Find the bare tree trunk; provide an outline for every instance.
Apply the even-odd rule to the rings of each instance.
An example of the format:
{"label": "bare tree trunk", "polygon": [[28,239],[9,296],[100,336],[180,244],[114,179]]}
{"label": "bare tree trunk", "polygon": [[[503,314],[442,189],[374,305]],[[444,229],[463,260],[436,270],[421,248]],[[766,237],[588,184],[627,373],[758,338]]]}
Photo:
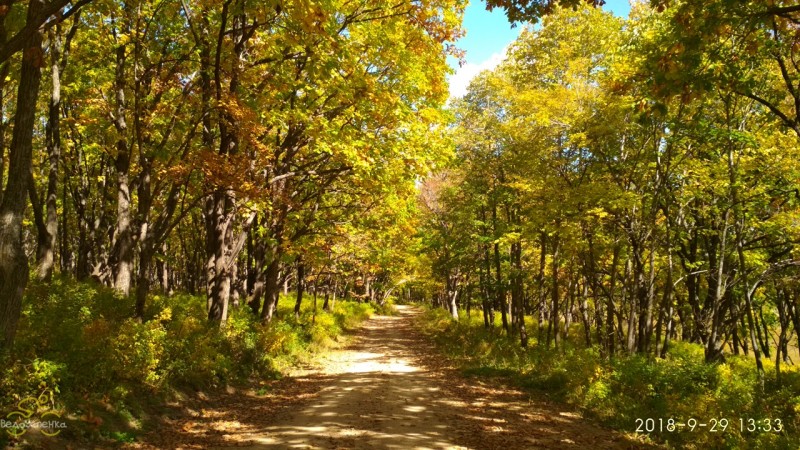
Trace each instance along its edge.
{"label": "bare tree trunk", "polygon": [[660,351],[660,357],[665,359],[669,349],[670,339],[674,325],[674,318],[673,320],[674,310],[672,297],[673,295],[673,273],[672,250],[668,248],[668,256],[667,279],[665,284],[664,301],[663,307],[666,315],[666,328],[664,336],[663,344]]}
{"label": "bare tree trunk", "polygon": [[[170,272],[171,268],[165,259],[158,262],[158,270],[160,286],[163,292],[168,295],[172,295],[172,287],[170,281]],[[166,241],[162,243],[161,250],[162,254],[166,257],[169,251]]]}
{"label": "bare tree trunk", "polygon": [[[631,253],[634,285],[633,290],[632,301],[636,306],[636,320],[630,319],[635,323],[636,327],[634,341],[633,345],[637,353],[645,353],[645,337],[647,325],[652,308],[652,304],[651,299],[648,295],[645,279],[644,247],[642,242],[639,241],[635,235],[630,238],[631,244]],[[630,227],[634,228],[635,224]]]}
{"label": "bare tree trunk", "polygon": [[[765,357],[770,359],[771,355],[769,342],[770,334],[767,326],[763,316],[763,304],[759,306],[759,313],[756,319],[756,326],[758,339]],[[759,328],[759,322],[762,325]]]}
{"label": "bare tree trunk", "polygon": [[[0,67],[0,204],[2,204],[4,197],[4,181],[6,165],[7,161],[6,156],[6,131],[7,123],[4,117],[6,117],[5,101],[5,91],[6,79],[8,76],[10,64],[1,64]],[[5,29],[5,17],[0,16],[0,44],[5,42],[7,37],[7,33]]]}
{"label": "bare tree trunk", "polygon": [[614,246],[610,274],[609,289],[607,294],[606,313],[606,324],[607,328],[606,333],[606,343],[609,357],[615,355],[616,345],[616,334],[614,324],[614,317],[615,311],[614,296],[616,288],[617,270],[618,261],[619,261],[620,246],[618,244]]}
{"label": "bare tree trunk", "polygon": [[[751,297],[751,292],[747,283],[747,274],[743,271],[741,276],[745,287],[744,292],[744,296],[747,322],[749,330],[750,339],[756,363],[758,377],[762,384],[763,383],[764,375],[764,368],[758,343],[756,339],[755,330],[757,326],[753,317],[753,307]],[[740,263],[740,267],[745,267],[745,258],[743,248],[743,244],[740,239],[737,243],[737,251]]]}
{"label": "bare tree trunk", "polygon": [[523,348],[527,348],[528,344],[528,337],[525,322],[525,314],[523,302],[523,282],[521,256],[522,252],[522,246],[521,242],[516,242],[512,244],[511,254],[514,270],[512,277],[512,303],[514,306],[513,318],[517,321],[517,328],[520,334],[520,343]]}
{"label": "bare tree trunk", "polygon": [[563,328],[564,336],[568,337],[572,322],[574,307],[576,293],[579,283],[577,277],[573,277],[571,273],[572,271],[570,266],[569,275],[569,280],[567,284],[566,297],[565,319]]}
{"label": "bare tree trunk", "polygon": [[[639,322],[639,340],[637,350],[641,353],[649,353],[653,330],[653,323],[652,319],[655,293],[654,289],[655,283],[655,266],[654,262],[655,248],[655,240],[652,240],[649,255],[649,278],[647,284],[642,286],[642,290],[644,295],[644,303]],[[642,280],[644,274],[642,272]]]}
{"label": "bare tree trunk", "polygon": [[92,246],[90,242],[90,237],[92,234],[87,211],[87,178],[81,167],[83,162],[83,152],[79,145],[75,147],[77,161],[75,165],[77,169],[78,186],[74,190],[74,201],[76,217],[76,221],[78,226],[78,240],[75,271],[76,280],[82,281],[89,277],[90,273],[90,258],[92,251]]}
{"label": "bare tree trunk", "polygon": [[722,360],[723,356],[721,329],[724,313],[723,304],[723,298],[726,289],[724,278],[725,259],[728,230],[728,224],[730,213],[729,209],[725,214],[722,235],[719,246],[716,271],[715,277],[712,279],[715,281],[713,299],[713,304],[711,310],[711,327],[705,349],[705,358],[706,362],[712,362]]}
{"label": "bare tree trunk", "polygon": [[[27,40],[22,59],[13,132],[9,155],[9,175],[0,210],[0,353],[5,353],[12,347],[21,311],[22,296],[28,280],[28,265],[22,239],[22,228],[26,203],[28,180],[32,163],[32,142],[37,100],[41,82],[41,68],[43,64],[42,47],[42,34],[37,31]],[[37,18],[38,12],[43,6],[43,0],[30,0],[27,13],[27,22],[31,23]]]}
{"label": "bare tree trunk", "polygon": [[207,228],[207,261],[207,273],[212,277],[207,280],[208,288],[208,294],[207,303],[209,320],[223,322],[227,319],[227,314],[230,298],[231,278],[232,258],[231,239],[233,222],[232,206],[233,200],[229,194],[220,188],[212,195],[207,204],[208,209],[206,222]]}
{"label": "bare tree trunk", "polygon": [[[331,301],[331,309],[332,311],[335,307],[336,299],[337,298],[338,278],[334,283]],[[345,289],[347,289],[347,287],[345,284]]]}
{"label": "bare tree trunk", "polygon": [[538,340],[537,345],[540,345],[543,339],[544,324],[546,320],[546,306],[547,304],[545,282],[546,256],[547,234],[543,229],[540,233],[540,243],[539,270],[537,276],[539,302],[538,315]]}
{"label": "bare tree trunk", "polygon": [[41,280],[49,280],[52,276],[54,264],[54,255],[55,243],[58,229],[56,203],[58,167],[60,156],[60,132],[59,128],[60,108],[60,74],[61,36],[57,26],[49,30],[52,87],[50,101],[48,107],[48,121],[46,129],[46,144],[48,156],[48,181],[45,202],[46,208],[44,234],[38,242],[37,249],[37,277]]}
{"label": "bare tree trunk", "polygon": [[775,366],[776,372],[776,379],[780,385],[781,381],[781,373],[780,369],[782,360],[787,362],[788,358],[788,352],[787,345],[788,341],[787,334],[789,326],[789,321],[787,311],[788,301],[788,297],[782,289],[776,288],[777,294],[777,307],[779,315],[779,319],[780,331],[776,348]]}
{"label": "bare tree trunk", "polygon": [[[488,243],[482,243],[483,251],[482,250],[485,276],[483,287],[484,303],[485,326],[488,328],[494,327],[494,320],[495,316],[491,298],[492,290],[492,281],[491,266],[490,249]],[[484,237],[488,235],[488,228],[486,224],[486,212],[484,206],[481,209],[481,218]]]}
{"label": "bare tree trunk", "polygon": [[262,322],[270,322],[274,316],[277,305],[279,292],[279,255],[272,253],[271,260],[267,267],[265,275],[265,287],[264,291],[265,295],[263,308],[260,315]]}
{"label": "bare tree trunk", "polygon": [[581,297],[578,304],[582,322],[584,327],[585,342],[587,347],[591,347],[592,344],[591,339],[591,325],[588,311],[589,281],[584,278]]}
{"label": "bare tree trunk", "polygon": [[117,179],[117,219],[114,239],[112,260],[114,261],[114,279],[113,284],[116,291],[122,295],[126,296],[130,293],[133,261],[133,248],[131,224],[131,199],[129,181],[129,176],[131,152],[127,139],[127,125],[125,117],[126,102],[125,97],[125,81],[126,49],[124,43],[116,48],[116,64],[115,87],[116,107],[114,125],[118,134],[116,143],[117,153],[115,164]]}
{"label": "bare tree trunk", "polygon": [[48,235],[42,211],[42,206],[36,186],[35,180],[32,171],[28,175],[28,195],[30,200],[33,217],[37,235],[37,243],[41,244],[43,242],[48,239]]}
{"label": "bare tree trunk", "polygon": [[[500,310],[503,329],[508,333],[510,330],[508,319],[508,313],[506,303],[506,293],[504,287],[502,276],[499,243],[495,241],[494,246],[494,257],[495,273],[496,277],[495,282],[496,308]],[[493,232],[497,235],[497,205],[492,205],[492,216]]]}
{"label": "bare tree trunk", "polygon": [[551,275],[552,279],[552,296],[551,317],[548,326],[548,345],[549,347],[550,335],[549,331],[551,326],[553,330],[553,341],[556,348],[560,345],[561,339],[559,323],[560,320],[559,315],[559,301],[560,297],[559,286],[559,254],[560,246],[557,237],[554,237],[552,244],[553,251],[552,258],[552,271]]}
{"label": "bare tree trunk", "polygon": [[297,295],[294,310],[295,317],[299,319],[300,315],[301,305],[303,297],[304,292],[305,276],[305,267],[302,261],[298,261],[297,272]]}
{"label": "bare tree trunk", "polygon": [[[482,258],[479,267],[479,287],[482,303],[482,310],[484,322],[484,327],[487,329],[491,328],[492,323],[490,320],[490,306],[489,291],[487,279],[488,275],[484,268],[485,267],[484,263],[485,258]],[[483,255],[483,248],[486,244],[479,243],[478,248],[479,252]]]}
{"label": "bare tree trunk", "polygon": [[144,310],[147,296],[149,292],[149,274],[151,263],[153,258],[154,250],[150,241],[142,244],[140,255],[140,259],[136,293],[135,316],[137,318],[142,322],[144,318]]}
{"label": "bare tree trunk", "polygon": [[61,104],[61,73],[65,70],[68,59],[70,44],[77,30],[80,12],[78,12],[64,42],[61,35],[60,23],[49,29],[52,89],[48,109],[48,120],[46,128],[46,143],[48,158],[48,180],[45,201],[45,236],[38,242],[37,255],[37,277],[41,280],[48,280],[52,277],[55,261],[54,256],[58,231],[57,200],[57,188],[59,163],[61,156],[60,112]]}
{"label": "bare tree trunk", "polygon": [[327,278],[324,290],[324,297],[322,309],[325,311],[330,311],[331,307],[329,302],[330,298],[331,290],[333,290],[333,295],[336,295],[336,285],[331,286],[331,278],[330,274]]}
{"label": "bare tree trunk", "polygon": [[74,267],[74,260],[72,250],[70,245],[69,232],[70,227],[68,223],[69,211],[69,204],[67,200],[67,176],[65,173],[64,177],[65,181],[63,182],[61,187],[62,203],[62,214],[60,230],[61,234],[59,245],[60,255],[60,269],[62,274],[72,272]]}
{"label": "bare tree trunk", "polygon": [[448,308],[450,311],[451,315],[454,320],[458,320],[459,318],[457,306],[458,288],[457,286],[454,286],[452,290],[448,292]]}
{"label": "bare tree trunk", "polygon": [[623,298],[623,303],[627,299],[630,305],[627,327],[626,342],[627,340],[627,349],[629,353],[634,353],[636,346],[636,329],[635,325],[637,322],[636,294],[630,291],[636,289],[635,283],[631,283],[630,279],[633,265],[630,259],[627,259],[625,268],[624,283],[628,283],[633,288],[629,289],[624,289],[625,295]]}

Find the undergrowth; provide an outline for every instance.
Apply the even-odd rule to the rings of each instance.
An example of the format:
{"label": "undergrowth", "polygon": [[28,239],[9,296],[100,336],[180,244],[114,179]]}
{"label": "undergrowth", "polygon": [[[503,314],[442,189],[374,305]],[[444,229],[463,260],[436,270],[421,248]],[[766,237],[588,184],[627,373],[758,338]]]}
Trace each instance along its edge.
{"label": "undergrowth", "polygon": [[[280,299],[276,319],[263,325],[247,306],[231,308],[228,322],[221,327],[206,321],[205,297],[182,294],[171,296],[155,295],[149,298],[145,321],[141,323],[131,318],[134,308],[133,299],[119,297],[112,291],[100,286],[57,279],[47,285],[33,285],[27,290],[13,355],[0,362],[0,409],[5,417],[23,399],[53,393],[53,409],[62,417],[72,419],[63,436],[78,438],[102,436],[121,442],[133,440],[142,427],[143,410],[157,406],[178,392],[210,389],[280,377],[290,367],[329,347],[374,312],[373,305],[339,300],[331,311],[313,310],[312,301],[305,301],[299,320],[293,314],[294,299]],[[7,444],[10,436],[0,431],[0,448]],[[98,420],[100,409],[106,420]]]}
{"label": "undergrowth", "polygon": [[[581,339],[579,331],[557,350],[537,345],[535,323],[527,325],[532,339],[528,349],[521,348],[517,339],[507,337],[499,327],[484,329],[482,316],[462,317],[461,322],[454,322],[445,310],[431,309],[419,318],[419,328],[431,338],[442,352],[457,363],[466,374],[477,376],[502,376],[520,386],[574,405],[609,426],[628,433],[637,433],[638,420],[653,419],[653,431],[648,434],[651,439],[675,448],[700,449],[714,448],[737,449],[800,449],[800,369],[796,366],[782,367],[780,382],[776,379],[774,368],[767,368],[763,389],[759,383],[753,358],[729,355],[724,363],[706,364],[701,345],[674,342],[666,359],[635,356],[617,356],[612,359],[602,357],[597,348],[573,345]],[[696,420],[694,431],[687,425],[671,432],[666,429],[669,419],[685,424],[692,418]],[[720,419],[727,419],[728,426],[722,431]],[[784,431],[775,432],[778,418]],[[709,430],[715,420],[717,424],[716,433]]]}

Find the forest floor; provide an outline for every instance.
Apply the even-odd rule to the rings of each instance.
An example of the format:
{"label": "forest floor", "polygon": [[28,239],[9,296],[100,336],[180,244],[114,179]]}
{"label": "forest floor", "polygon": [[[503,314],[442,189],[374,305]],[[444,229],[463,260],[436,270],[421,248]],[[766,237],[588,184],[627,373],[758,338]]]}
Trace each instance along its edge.
{"label": "forest floor", "polygon": [[628,435],[604,429],[565,406],[498,383],[498,379],[466,378],[446,362],[414,327],[413,317],[421,312],[414,307],[398,306],[396,316],[374,316],[341,348],[322,355],[312,367],[301,368],[290,376],[270,384],[267,391],[229,391],[212,395],[201,394],[171,407],[155,427],[126,447],[141,449],[161,448],[340,449],[567,449],[630,449],[648,446]]}

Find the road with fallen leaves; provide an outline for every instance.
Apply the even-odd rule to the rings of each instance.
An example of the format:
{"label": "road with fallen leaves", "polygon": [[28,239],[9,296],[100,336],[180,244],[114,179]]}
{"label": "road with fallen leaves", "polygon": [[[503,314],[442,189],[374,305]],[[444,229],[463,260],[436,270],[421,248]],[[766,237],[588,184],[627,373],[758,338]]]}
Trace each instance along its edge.
{"label": "road with fallen leaves", "polygon": [[366,322],[348,346],[319,358],[317,367],[301,370],[292,376],[276,382],[267,394],[233,390],[213,396],[201,395],[166,414],[159,426],[131,448],[227,449],[232,448],[265,449],[546,449],[639,449],[647,446],[624,434],[604,429],[563,406],[502,385],[493,379],[465,378],[446,364],[427,340],[414,328],[413,319],[419,309],[399,305],[396,316],[375,316]]}

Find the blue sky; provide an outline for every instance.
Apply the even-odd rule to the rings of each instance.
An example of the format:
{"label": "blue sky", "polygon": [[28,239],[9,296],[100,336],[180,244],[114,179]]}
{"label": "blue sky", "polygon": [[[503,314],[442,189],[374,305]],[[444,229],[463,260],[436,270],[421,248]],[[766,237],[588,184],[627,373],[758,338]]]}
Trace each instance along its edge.
{"label": "blue sky", "polygon": [[[502,61],[506,49],[520,33],[523,26],[519,25],[512,29],[502,10],[487,12],[484,0],[472,0],[466,9],[463,22],[467,34],[456,44],[466,52],[465,60],[466,64],[460,68],[457,60],[451,57],[449,61],[456,73],[450,76],[450,87],[451,97],[463,95],[471,79],[481,71],[494,68]],[[602,8],[612,11],[615,15],[626,17],[630,10],[629,0],[606,0],[606,5]]]}

